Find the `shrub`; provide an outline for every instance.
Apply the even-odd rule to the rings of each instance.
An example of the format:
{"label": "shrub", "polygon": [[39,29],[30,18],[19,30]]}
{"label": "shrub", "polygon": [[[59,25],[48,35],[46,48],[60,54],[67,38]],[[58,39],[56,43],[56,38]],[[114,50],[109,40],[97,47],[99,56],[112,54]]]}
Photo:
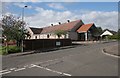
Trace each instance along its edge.
{"label": "shrub", "polygon": [[9,53],[7,52],[6,51],[6,47],[4,46],[0,46],[0,55],[5,55]]}
{"label": "shrub", "polygon": [[66,34],[66,31],[62,30],[58,30],[53,33],[58,36],[59,39],[61,36]]}
{"label": "shrub", "polygon": [[16,46],[9,46],[8,51],[9,54],[14,53],[21,52],[21,51],[20,47]]}
{"label": "shrub", "polygon": [[113,39],[120,40],[120,36],[118,35],[111,35],[113,36],[108,36],[108,39]]}
{"label": "shrub", "polygon": [[[4,46],[0,46],[0,55],[4,55],[8,54],[21,52],[21,51],[20,47],[14,46],[7,46],[9,47]],[[7,50],[7,51],[6,52],[6,50]]]}

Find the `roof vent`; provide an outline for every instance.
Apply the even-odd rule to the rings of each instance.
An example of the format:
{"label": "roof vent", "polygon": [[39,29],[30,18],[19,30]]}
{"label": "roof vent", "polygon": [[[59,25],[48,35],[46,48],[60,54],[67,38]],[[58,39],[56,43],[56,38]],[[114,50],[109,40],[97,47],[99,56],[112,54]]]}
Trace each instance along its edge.
{"label": "roof vent", "polygon": [[53,24],[50,25],[53,26]]}
{"label": "roof vent", "polygon": [[70,21],[71,20],[67,20],[68,24]]}
{"label": "roof vent", "polygon": [[58,22],[60,26],[61,23],[62,22]]}

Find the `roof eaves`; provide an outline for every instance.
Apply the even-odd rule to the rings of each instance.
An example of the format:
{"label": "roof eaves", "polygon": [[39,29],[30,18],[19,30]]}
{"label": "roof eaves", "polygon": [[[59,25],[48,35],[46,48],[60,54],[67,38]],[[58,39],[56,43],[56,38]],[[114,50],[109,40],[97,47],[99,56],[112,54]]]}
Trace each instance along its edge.
{"label": "roof eaves", "polygon": [[88,31],[79,31],[81,32],[76,31],[79,33],[84,33]]}

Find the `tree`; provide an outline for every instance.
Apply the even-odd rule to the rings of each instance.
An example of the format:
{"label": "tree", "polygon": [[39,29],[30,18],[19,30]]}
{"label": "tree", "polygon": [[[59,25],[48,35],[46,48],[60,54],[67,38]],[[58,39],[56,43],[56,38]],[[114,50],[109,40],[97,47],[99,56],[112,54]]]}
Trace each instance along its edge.
{"label": "tree", "polygon": [[100,27],[97,27],[98,32],[100,35],[103,31],[104,30]]}
{"label": "tree", "polygon": [[25,39],[26,36],[27,38],[27,33],[25,28],[26,24],[26,23],[19,18],[14,17],[16,16],[10,15],[4,15],[2,19],[3,35],[6,36],[7,41],[12,40],[16,40],[17,42],[17,46],[20,46],[23,39]]}
{"label": "tree", "polygon": [[66,31],[62,30],[57,30],[53,33],[58,36],[59,39],[62,35],[66,35]]}

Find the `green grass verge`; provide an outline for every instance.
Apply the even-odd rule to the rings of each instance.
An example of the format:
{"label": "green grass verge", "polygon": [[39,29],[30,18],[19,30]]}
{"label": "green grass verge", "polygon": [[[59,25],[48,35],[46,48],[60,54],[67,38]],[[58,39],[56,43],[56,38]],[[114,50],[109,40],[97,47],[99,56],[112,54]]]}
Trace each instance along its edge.
{"label": "green grass verge", "polygon": [[0,55],[4,55],[9,54],[21,52],[21,51],[20,47],[14,46],[10,46],[6,47],[4,46],[0,46]]}
{"label": "green grass verge", "polygon": [[6,47],[2,46],[0,46],[0,55],[4,55],[9,53],[6,52]]}

